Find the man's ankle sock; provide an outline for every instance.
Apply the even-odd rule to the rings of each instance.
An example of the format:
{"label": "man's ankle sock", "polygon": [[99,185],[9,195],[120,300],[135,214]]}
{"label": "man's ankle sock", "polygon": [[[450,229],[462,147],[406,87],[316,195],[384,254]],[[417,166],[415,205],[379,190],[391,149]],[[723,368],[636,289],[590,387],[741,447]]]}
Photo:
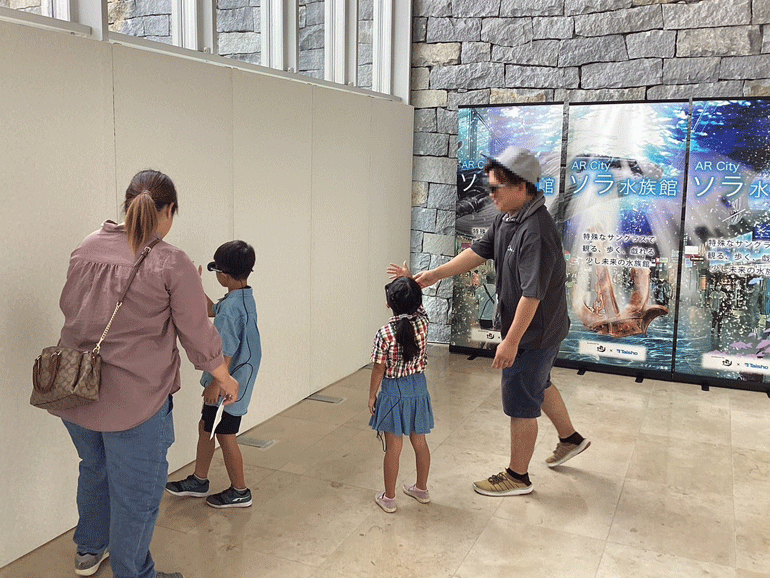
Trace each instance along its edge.
{"label": "man's ankle sock", "polygon": [[248,489],[249,488],[245,488],[241,489],[233,487],[233,490],[239,494],[245,494]]}
{"label": "man's ankle sock", "polygon": [[528,474],[529,473],[519,474],[515,472],[509,468],[506,468],[506,472],[513,478],[527,485],[531,484]]}
{"label": "man's ankle sock", "polygon": [[584,440],[583,436],[581,436],[577,431],[570,436],[566,438],[559,438],[562,443],[568,443],[572,444],[577,445],[581,444]]}
{"label": "man's ankle sock", "polygon": [[198,482],[203,483],[207,482],[209,480],[206,478],[202,478],[193,473],[193,475]]}

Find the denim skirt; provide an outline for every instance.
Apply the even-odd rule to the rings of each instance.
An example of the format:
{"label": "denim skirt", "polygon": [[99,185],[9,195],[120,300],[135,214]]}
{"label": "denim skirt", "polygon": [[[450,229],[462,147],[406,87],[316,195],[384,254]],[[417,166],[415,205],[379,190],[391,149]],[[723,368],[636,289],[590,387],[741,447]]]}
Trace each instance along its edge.
{"label": "denim skirt", "polygon": [[408,376],[396,378],[383,378],[381,385],[380,392],[377,398],[374,415],[370,418],[370,425],[373,430],[392,433],[396,435],[408,435],[412,433],[425,434],[429,433],[434,426],[434,417],[426,380],[424,373],[420,372]]}

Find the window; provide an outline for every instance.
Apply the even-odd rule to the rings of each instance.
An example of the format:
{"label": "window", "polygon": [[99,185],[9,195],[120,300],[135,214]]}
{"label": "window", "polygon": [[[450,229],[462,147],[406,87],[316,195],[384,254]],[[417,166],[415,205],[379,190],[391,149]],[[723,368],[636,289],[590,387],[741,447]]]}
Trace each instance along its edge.
{"label": "window", "polygon": [[171,19],[172,15],[172,0],[116,0],[107,2],[108,10],[108,25],[109,31],[147,39],[168,44],[173,44],[172,39]]}
{"label": "window", "polygon": [[261,8],[259,0],[218,0],[216,14],[218,42],[218,54],[254,64],[261,64]]}
{"label": "window", "polygon": [[372,49],[373,11],[373,0],[359,0],[358,9],[359,20],[358,25],[358,61],[357,72],[358,76],[357,87],[372,89],[372,62],[373,64]]}
{"label": "window", "polygon": [[324,78],[324,41],[325,29],[324,25],[325,11],[325,0],[300,0],[299,13],[299,73],[319,80]]}
{"label": "window", "polygon": [[21,11],[40,15],[42,14],[41,5],[41,0],[0,0],[0,5],[9,8]]}

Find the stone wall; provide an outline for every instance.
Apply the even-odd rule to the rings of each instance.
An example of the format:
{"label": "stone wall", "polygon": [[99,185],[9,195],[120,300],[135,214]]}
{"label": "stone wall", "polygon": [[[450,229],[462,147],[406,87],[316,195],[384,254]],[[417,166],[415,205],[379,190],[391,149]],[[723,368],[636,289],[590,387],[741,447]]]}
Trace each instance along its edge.
{"label": "stone wall", "polygon": [[[415,108],[414,157],[412,204],[411,264],[415,272],[437,266],[454,256],[454,219],[456,187],[457,106],[528,102],[658,100],[706,97],[770,96],[770,0],[413,0],[412,103]],[[429,338],[436,342],[450,342],[452,282],[446,279],[438,288],[427,289],[425,303],[432,320]]]}
{"label": "stone wall", "polygon": [[41,14],[41,0],[0,0],[0,6],[34,14]]}
{"label": "stone wall", "polygon": [[116,1],[108,1],[108,18],[109,30],[115,32],[168,44],[172,44],[171,29],[171,0],[118,0]]}

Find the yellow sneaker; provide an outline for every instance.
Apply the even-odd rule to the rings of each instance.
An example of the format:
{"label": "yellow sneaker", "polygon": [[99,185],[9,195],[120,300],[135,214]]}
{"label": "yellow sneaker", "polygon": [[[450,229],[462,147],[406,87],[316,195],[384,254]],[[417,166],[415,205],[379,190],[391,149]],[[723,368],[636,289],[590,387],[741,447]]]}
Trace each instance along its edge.
{"label": "yellow sneaker", "polygon": [[505,470],[486,479],[473,483],[474,490],[478,493],[489,496],[510,496],[527,494],[533,492],[533,486],[531,483],[527,484],[512,477]]}

